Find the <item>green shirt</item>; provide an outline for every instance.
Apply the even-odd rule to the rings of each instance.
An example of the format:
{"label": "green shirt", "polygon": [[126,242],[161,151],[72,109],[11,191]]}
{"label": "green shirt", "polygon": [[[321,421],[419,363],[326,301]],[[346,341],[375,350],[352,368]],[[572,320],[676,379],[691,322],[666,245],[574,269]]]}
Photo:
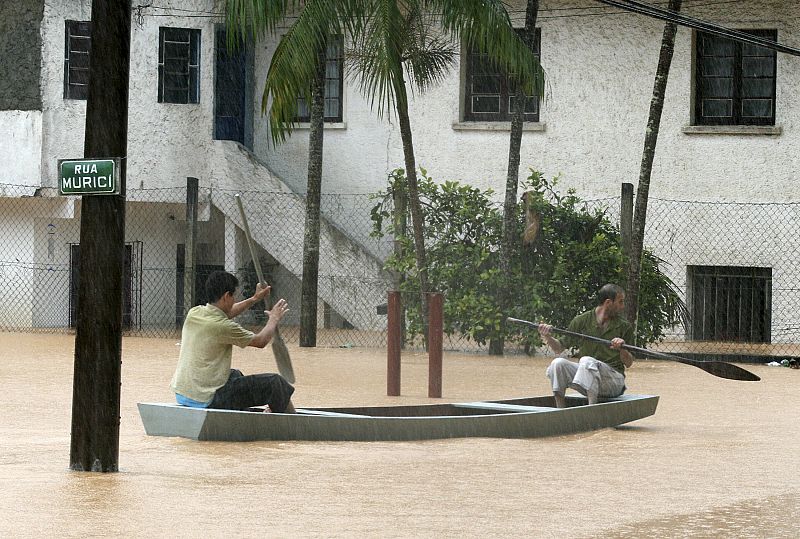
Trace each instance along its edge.
{"label": "green shirt", "polygon": [[174,392],[199,402],[211,402],[216,391],[226,383],[229,377],[232,357],[232,346],[236,345],[243,348],[249,345],[255,334],[228,318],[223,311],[211,304],[194,307],[189,311],[183,326],[179,361],[170,386]]}
{"label": "green shirt", "polygon": [[[620,317],[610,320],[604,331],[598,324],[594,308],[577,316],[570,323],[567,330],[609,340],[618,337],[623,339],[628,345],[634,342],[633,327],[628,321]],[[565,334],[558,339],[565,348],[578,348],[580,356],[590,356],[607,364],[624,375],[625,367],[620,357],[620,352],[611,348],[607,344],[597,343]]]}

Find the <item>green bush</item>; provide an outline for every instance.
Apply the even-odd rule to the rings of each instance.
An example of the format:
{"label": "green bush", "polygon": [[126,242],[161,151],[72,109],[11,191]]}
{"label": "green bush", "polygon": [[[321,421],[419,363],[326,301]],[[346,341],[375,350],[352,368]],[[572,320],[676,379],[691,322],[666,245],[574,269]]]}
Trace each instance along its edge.
{"label": "green bush", "polygon": [[[493,200],[493,190],[482,191],[457,182],[435,183],[423,168],[418,182],[425,215],[425,233],[431,288],[445,295],[444,312],[445,333],[463,335],[482,344],[498,337],[528,345],[540,345],[538,333],[502,323],[506,316],[545,322],[564,328],[574,315],[594,307],[594,293],[604,284],[610,282],[624,284],[624,266],[619,231],[609,219],[605,209],[590,211],[571,189],[562,195],[555,189],[559,179],[548,180],[535,171],[520,185],[528,194],[518,207],[515,236],[521,240],[514,244],[509,275],[501,274],[499,260],[503,215],[502,206]],[[637,342],[650,343],[663,339],[663,330],[685,320],[686,309],[675,286],[659,269],[663,262],[646,249],[643,257]],[[418,285],[410,226],[399,238],[403,247],[401,256],[391,255],[386,264],[387,268],[401,273],[406,277],[401,286],[407,309],[409,335],[419,335],[422,331],[417,300]],[[374,235],[395,234],[390,201],[397,190],[405,191],[404,170],[393,171],[387,192],[376,195],[379,201],[372,211]],[[522,237],[526,227],[526,213],[538,220],[538,232],[532,242],[523,245]],[[511,303],[503,309],[499,305],[500,290],[511,290]]]}

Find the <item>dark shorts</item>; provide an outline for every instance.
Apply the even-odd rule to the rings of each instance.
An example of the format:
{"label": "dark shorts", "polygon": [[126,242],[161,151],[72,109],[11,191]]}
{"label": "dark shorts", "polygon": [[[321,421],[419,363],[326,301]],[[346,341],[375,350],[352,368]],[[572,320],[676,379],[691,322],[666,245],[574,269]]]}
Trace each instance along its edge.
{"label": "dark shorts", "polygon": [[278,374],[258,374],[245,376],[238,369],[232,369],[225,385],[217,390],[208,408],[235,410],[245,410],[254,406],[261,406],[268,404],[271,410],[279,413],[284,412],[294,391],[294,387]]}

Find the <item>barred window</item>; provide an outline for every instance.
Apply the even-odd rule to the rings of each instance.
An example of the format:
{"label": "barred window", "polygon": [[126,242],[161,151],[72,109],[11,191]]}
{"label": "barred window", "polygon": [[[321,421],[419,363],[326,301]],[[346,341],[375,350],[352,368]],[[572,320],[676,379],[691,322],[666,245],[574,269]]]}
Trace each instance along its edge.
{"label": "barred window", "polygon": [[[329,40],[327,47],[326,61],[324,118],[324,122],[343,122],[343,104],[342,100],[343,88],[343,41],[342,36],[335,36]],[[304,97],[298,97],[297,102],[298,111],[297,122],[310,122],[310,109]]]}
{"label": "barred window", "polygon": [[[699,125],[775,125],[776,74],[776,50],[732,40],[714,35],[698,32],[696,42],[695,107],[695,123]],[[748,34],[777,41],[777,30],[742,30]]]}
{"label": "barred window", "polygon": [[158,95],[158,103],[176,103],[180,104],[199,103],[200,83],[199,71],[200,67],[200,29],[161,27],[159,33]]}
{"label": "barred window", "polygon": [[[516,89],[512,78],[493,63],[489,56],[471,48],[466,53],[466,64],[464,121],[510,121],[513,115],[513,111]],[[537,96],[531,95],[526,97],[524,120],[532,122],[539,122],[539,100]],[[541,37],[541,29],[537,28],[535,32],[534,52],[538,59],[540,55]],[[522,29],[516,29],[519,34]]]}
{"label": "barred window", "polygon": [[690,340],[734,342],[754,342],[769,343],[771,339],[772,287],[772,267],[688,266],[687,305],[691,313],[691,325],[688,329]]}
{"label": "barred window", "polygon": [[65,20],[65,27],[64,85],[64,99],[73,99],[86,100],[88,95],[91,39],[91,21],[83,21]]}

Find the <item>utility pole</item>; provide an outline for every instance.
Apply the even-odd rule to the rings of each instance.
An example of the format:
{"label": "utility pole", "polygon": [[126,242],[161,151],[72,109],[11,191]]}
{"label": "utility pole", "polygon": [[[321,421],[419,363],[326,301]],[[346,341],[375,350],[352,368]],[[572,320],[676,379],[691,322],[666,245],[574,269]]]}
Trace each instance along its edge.
{"label": "utility pole", "polygon": [[80,471],[118,472],[120,402],[124,254],[129,67],[130,49],[131,9],[129,0],[93,0],[89,83],[87,103],[84,154],[85,158],[122,158],[118,175],[120,187],[118,195],[88,195],[82,197],[81,216],[77,324],[76,328],[71,435],[70,469]]}

